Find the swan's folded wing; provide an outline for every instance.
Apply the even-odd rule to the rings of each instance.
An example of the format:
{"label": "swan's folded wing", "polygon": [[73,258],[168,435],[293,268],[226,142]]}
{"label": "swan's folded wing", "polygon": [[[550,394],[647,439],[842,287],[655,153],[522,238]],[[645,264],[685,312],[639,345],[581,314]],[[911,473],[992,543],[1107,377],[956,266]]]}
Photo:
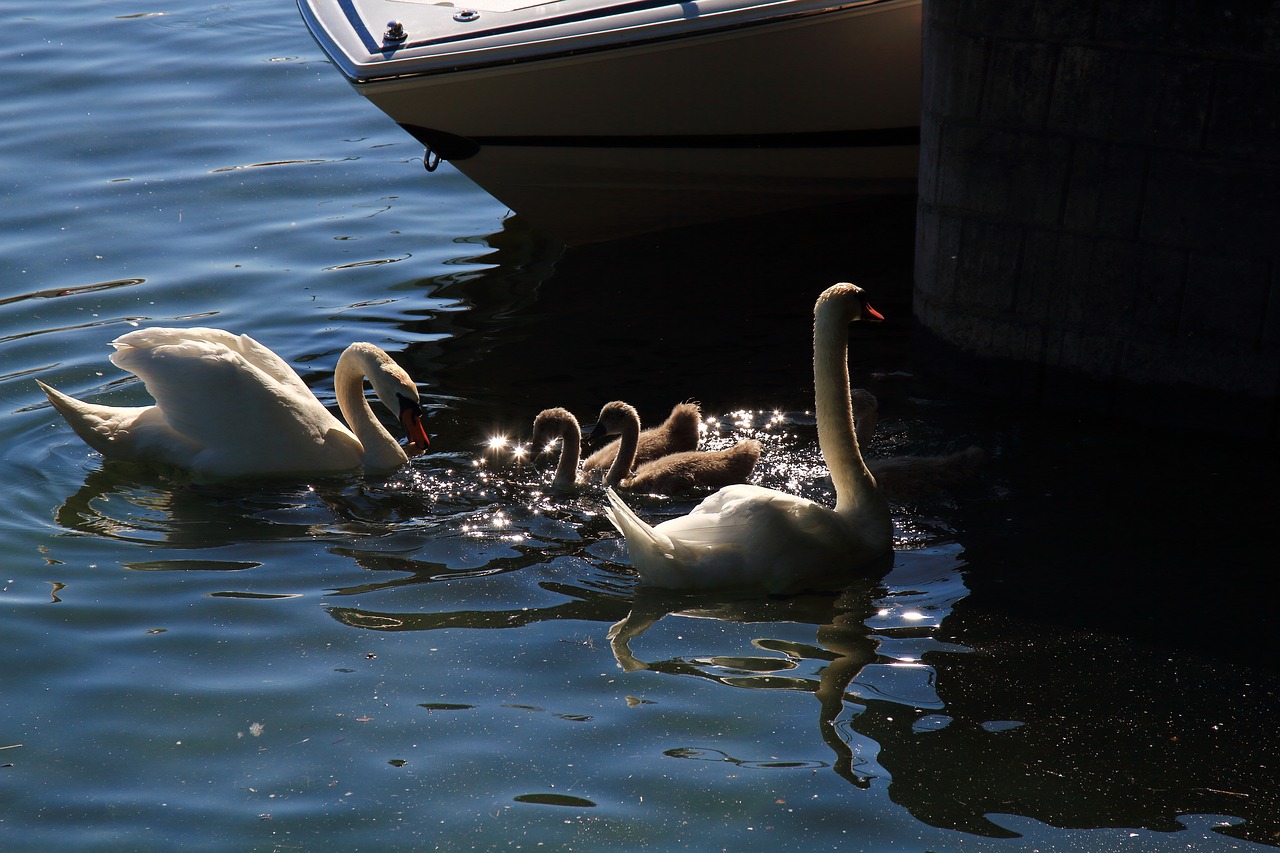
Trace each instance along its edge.
{"label": "swan's folded wing", "polygon": [[111,343],[119,350],[127,348],[147,350],[162,346],[177,346],[194,345],[194,352],[202,350],[204,345],[224,348],[239,355],[248,363],[253,365],[282,386],[293,388],[299,394],[311,392],[296,371],[280,356],[248,335],[238,335],[225,330],[208,327],[182,328],[153,327],[138,330],[121,336]]}
{"label": "swan's folded wing", "polygon": [[[278,371],[270,373],[220,338],[202,339],[132,333],[115,341],[118,350],[110,357],[114,364],[140,377],[173,429],[209,447],[216,446],[230,435],[242,437],[241,446],[246,446],[248,436],[260,436],[271,445],[323,441],[332,430],[349,433],[293,374],[294,381],[280,381]],[[148,333],[185,330],[141,330]]]}
{"label": "swan's folded wing", "polygon": [[246,334],[237,335],[217,329],[201,329],[202,332],[221,333],[217,339],[233,351],[238,353],[248,362],[276,381],[283,387],[292,388],[294,393],[314,398],[313,393],[293,368],[276,353]]}
{"label": "swan's folded wing", "polygon": [[746,543],[766,537],[774,538],[821,525],[825,516],[832,515],[831,510],[802,497],[750,484],[739,484],[720,489],[704,500],[687,515],[664,522],[658,528],[670,537],[692,545],[719,545],[729,542]]}
{"label": "swan's folded wing", "polygon": [[849,533],[846,522],[831,509],[805,498],[752,485],[729,486],[707,499],[688,515],[662,523],[656,529],[698,555],[695,561],[686,561],[691,578],[686,586],[753,585],[781,592],[812,576],[823,573],[837,555],[849,550]]}

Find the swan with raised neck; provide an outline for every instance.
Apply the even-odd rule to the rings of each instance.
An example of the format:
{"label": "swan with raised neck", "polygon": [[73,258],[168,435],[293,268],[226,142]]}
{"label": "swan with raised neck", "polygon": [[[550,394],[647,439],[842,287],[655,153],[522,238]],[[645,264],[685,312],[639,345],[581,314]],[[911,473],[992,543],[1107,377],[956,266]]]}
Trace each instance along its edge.
{"label": "swan with raised neck", "polygon": [[888,504],[862,459],[855,430],[847,368],[848,324],[854,321],[883,319],[868,303],[861,287],[843,282],[826,289],[815,302],[814,347],[815,406],[820,447],[837,493],[834,510],[796,495],[747,484],[727,486],[708,497],[689,514],[651,526],[638,517],[612,488],[607,489],[607,516],[626,538],[628,553],[643,585],[684,589],[724,587],[754,587],[776,592],[833,584],[882,565],[892,548],[893,525]]}

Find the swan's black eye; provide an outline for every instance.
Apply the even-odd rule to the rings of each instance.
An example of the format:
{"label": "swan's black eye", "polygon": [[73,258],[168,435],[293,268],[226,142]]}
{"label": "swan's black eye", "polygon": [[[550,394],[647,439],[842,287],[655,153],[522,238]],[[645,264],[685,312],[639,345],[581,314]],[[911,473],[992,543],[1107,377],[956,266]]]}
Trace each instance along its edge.
{"label": "swan's black eye", "polygon": [[397,391],[396,398],[402,415],[407,411],[411,411],[421,416],[421,407],[418,401],[413,400],[398,392]]}

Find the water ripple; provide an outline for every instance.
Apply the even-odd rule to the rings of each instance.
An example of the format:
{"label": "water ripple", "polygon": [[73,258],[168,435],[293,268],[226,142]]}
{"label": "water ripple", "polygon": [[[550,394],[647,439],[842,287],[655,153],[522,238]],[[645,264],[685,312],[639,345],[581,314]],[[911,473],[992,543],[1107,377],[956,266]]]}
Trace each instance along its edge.
{"label": "water ripple", "polygon": [[211,169],[210,174],[280,166],[295,165],[310,165],[320,163],[331,162],[318,158],[309,158],[307,159],[287,159],[259,162]]}
{"label": "water ripple", "polygon": [[412,254],[408,253],[399,257],[380,258],[354,262],[324,267],[323,271],[329,271],[346,270],[364,267],[377,266],[401,262],[412,258]]}
{"label": "water ripple", "polygon": [[45,289],[15,296],[0,298],[0,305],[5,305],[31,299],[45,299],[66,297],[106,290],[143,284],[146,280],[142,278],[125,278],[84,285]]}

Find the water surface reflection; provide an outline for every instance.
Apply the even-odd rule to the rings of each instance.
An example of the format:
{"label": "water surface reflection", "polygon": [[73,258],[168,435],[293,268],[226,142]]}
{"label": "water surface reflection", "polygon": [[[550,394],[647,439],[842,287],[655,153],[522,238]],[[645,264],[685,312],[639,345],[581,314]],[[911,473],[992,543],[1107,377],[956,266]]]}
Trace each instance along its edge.
{"label": "water surface reflection", "polygon": [[[40,566],[13,571],[8,635],[31,646],[30,703],[4,699],[10,718],[31,721],[9,790],[16,814],[37,814],[50,803],[76,816],[128,789],[135,828],[158,820],[148,801],[195,778],[183,823],[196,813],[245,846],[270,846],[266,830],[366,846],[390,813],[422,848],[470,837],[495,848],[515,837],[561,846],[678,847],[694,826],[710,845],[743,848],[767,815],[782,845],[849,850],[850,837],[889,849],[1082,849],[1277,843],[1275,667],[1263,660],[1262,619],[1232,631],[1214,616],[1243,598],[1250,614],[1273,610],[1258,581],[1270,555],[1257,545],[1275,499],[1209,448],[1192,463],[1149,435],[1124,443],[1097,425],[1041,421],[943,394],[910,371],[909,276],[869,248],[885,231],[828,236],[829,253],[782,227],[738,241],[735,255],[708,254],[705,242],[656,242],[565,254],[510,219],[500,234],[456,242],[452,263],[326,264],[336,276],[397,271],[392,283],[328,295],[321,323],[280,313],[286,348],[323,395],[344,337],[374,337],[424,381],[434,452],[387,479],[355,477],[297,485],[203,486],[87,456],[26,387],[52,356],[25,350],[31,334],[7,342],[22,403],[8,427],[12,540],[39,543]],[[563,500],[547,494],[545,463],[505,459],[484,450],[492,433],[522,441],[539,409],[562,404],[587,419],[618,396],[655,415],[690,397],[717,417],[707,441],[757,437],[767,445],[760,481],[830,501],[811,418],[810,309],[819,289],[843,277],[867,284],[892,322],[855,338],[854,379],[881,398],[881,428],[868,454],[934,453],[978,443],[992,464],[969,489],[897,505],[894,567],[837,594],[768,599],[667,596],[639,589],[594,491]],[[85,378],[104,361],[106,329],[89,328],[58,362],[96,394],[122,393],[118,384]],[[1195,508],[1211,534],[1187,537],[1186,495],[1223,493],[1232,497]],[[86,752],[62,739],[79,708],[94,708]],[[641,497],[647,518],[684,513],[689,501]],[[19,828],[27,840],[46,832],[33,820]],[[97,295],[113,299],[140,288],[115,286]],[[49,302],[36,292],[5,310]]]}

